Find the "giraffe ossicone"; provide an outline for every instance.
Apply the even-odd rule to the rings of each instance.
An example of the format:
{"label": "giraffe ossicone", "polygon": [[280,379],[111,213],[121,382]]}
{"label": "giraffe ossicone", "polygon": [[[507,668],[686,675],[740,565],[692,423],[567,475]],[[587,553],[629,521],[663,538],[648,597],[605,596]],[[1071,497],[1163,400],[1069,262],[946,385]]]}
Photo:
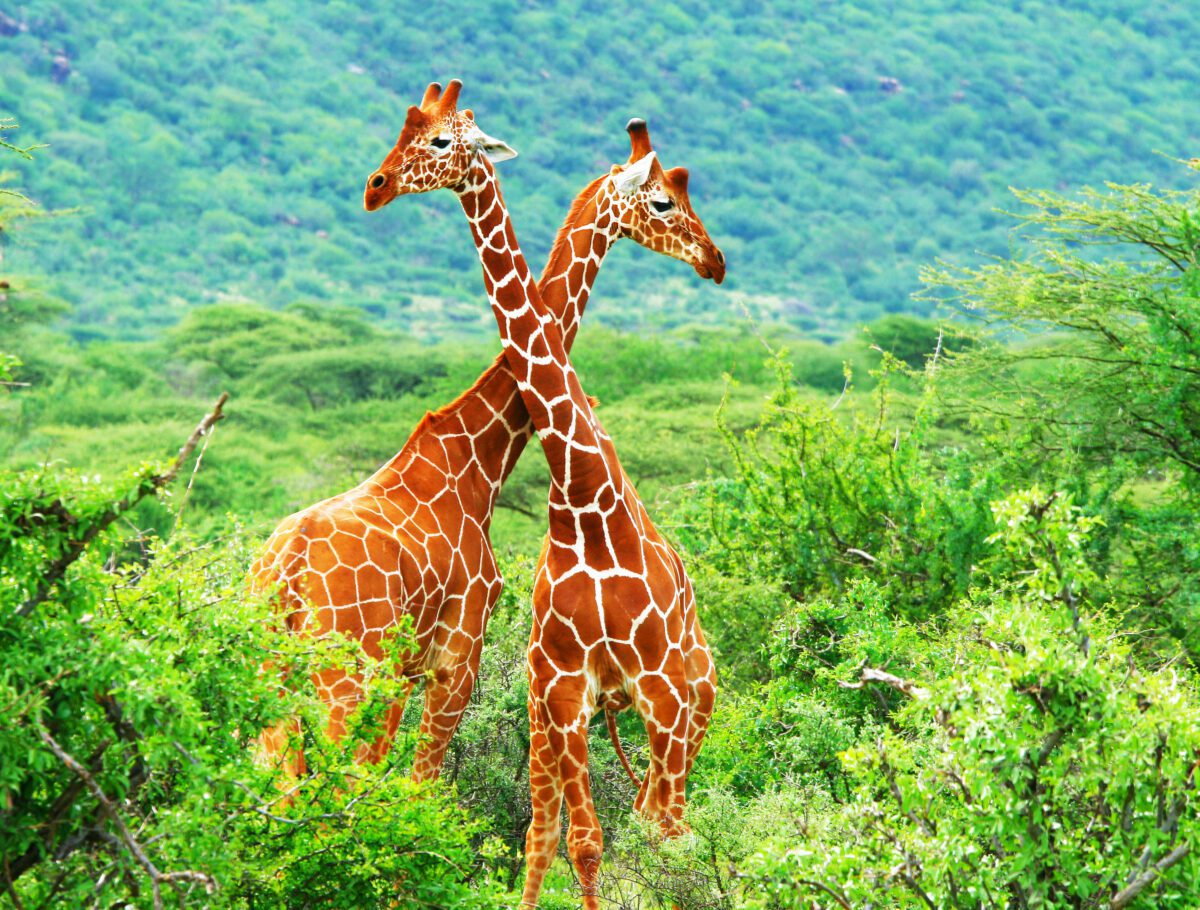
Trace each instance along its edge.
{"label": "giraffe ossicone", "polygon": [[[531,436],[532,423],[504,354],[451,404],[423,419],[398,454],[359,486],[283,519],[251,570],[251,585],[274,596],[290,630],[308,636],[335,631],[356,638],[373,657],[383,658],[382,637],[405,616],[411,617],[419,649],[395,670],[411,682],[426,679],[419,742],[412,767],[415,778],[434,778],[474,686],[485,627],[502,586],[488,533],[498,493]],[[655,251],[680,258],[708,237],[684,193],[680,194],[660,167],[651,168],[642,189],[631,196],[617,193],[612,179],[652,150],[644,123],[629,125],[630,160],[594,180],[574,199],[538,285],[568,347],[573,340],[599,269],[611,244],[626,236]],[[459,162],[457,150],[436,141],[458,127],[466,137],[473,119],[469,112],[447,112],[441,104],[441,87],[430,87],[420,119],[409,114],[405,129],[419,132],[429,162]],[[332,668],[316,674],[317,690],[329,709],[329,734],[339,739],[361,697],[361,678]],[[298,725],[291,721],[264,733],[263,743],[294,777],[303,772],[303,754],[296,748]],[[379,761],[386,753],[404,707],[397,701],[387,713],[384,733],[360,758]],[[395,196],[382,169],[367,179],[379,207]],[[651,203],[670,193],[675,210],[666,221]],[[718,254],[706,249],[692,262],[698,272]],[[460,171],[442,179],[463,179]]]}
{"label": "giraffe ossicone", "polygon": [[[526,841],[526,878],[522,906],[534,907],[560,835],[560,812],[565,799],[569,815],[568,851],[580,880],[585,910],[598,909],[597,876],[604,843],[589,789],[587,732],[590,719],[601,705],[629,703],[644,720],[651,759],[634,805],[670,835],[682,831],[686,779],[706,731],[716,692],[715,669],[697,617],[694,593],[680,557],[657,532],[580,385],[567,355],[568,337],[545,304],[521,253],[492,167],[484,155],[445,154],[433,168],[425,146],[445,128],[446,108],[424,122],[410,114],[399,140],[367,185],[363,204],[373,210],[402,194],[446,187],[455,190],[469,222],[507,360],[550,466],[549,533],[538,564],[533,595],[533,627],[529,649],[530,781],[533,817]],[[638,241],[691,263],[699,275],[719,282],[724,276],[725,259],[691,212],[685,171],[665,172],[650,158],[646,178],[635,194],[623,194],[608,183],[617,203],[646,194],[652,217],[628,231]],[[632,120],[629,127],[635,153],[649,142],[644,125]]]}

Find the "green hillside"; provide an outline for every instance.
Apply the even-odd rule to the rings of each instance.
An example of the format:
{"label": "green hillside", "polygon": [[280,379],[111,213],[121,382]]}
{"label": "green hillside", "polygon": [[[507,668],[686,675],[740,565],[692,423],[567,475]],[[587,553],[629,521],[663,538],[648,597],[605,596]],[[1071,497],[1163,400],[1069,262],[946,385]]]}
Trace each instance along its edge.
{"label": "green hillside", "polygon": [[740,301],[762,317],[830,338],[851,322],[920,306],[909,299],[920,262],[1008,251],[1008,228],[995,212],[1010,184],[1067,188],[1109,180],[1175,182],[1170,163],[1153,152],[1187,157],[1200,145],[1196,16],[1187,4],[1160,0],[990,3],[984,0],[731,3],[498,2],[467,6],[391,3],[173,2],[168,10],[145,0],[35,0],[7,7],[0,19],[0,115],[18,119],[24,141],[51,144],[19,181],[44,207],[80,210],[4,251],[12,265],[51,275],[52,289],[73,305],[71,324],[78,336],[147,337],[200,303],[240,298],[277,307],[300,300],[364,308],[369,318],[427,339],[494,332],[481,293],[473,251],[449,193],[368,217],[360,208],[361,188],[428,79],[460,76],[484,126],[522,151],[502,174],[527,253],[539,262],[575,189],[627,152],[622,125],[632,115],[647,116],[664,162],[691,168],[695,206],[731,260],[726,288],[703,287],[681,266],[620,246],[593,317],[622,328],[741,319]]}

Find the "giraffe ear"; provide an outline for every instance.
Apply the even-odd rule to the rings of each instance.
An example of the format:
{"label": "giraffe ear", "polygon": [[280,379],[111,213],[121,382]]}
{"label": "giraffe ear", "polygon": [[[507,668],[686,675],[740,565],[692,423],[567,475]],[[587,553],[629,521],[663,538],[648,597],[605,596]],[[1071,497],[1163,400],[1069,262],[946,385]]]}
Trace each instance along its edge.
{"label": "giraffe ear", "polygon": [[472,129],[467,138],[476,149],[481,152],[493,163],[507,160],[517,157],[518,153],[503,141],[490,136],[485,133],[476,126]]}
{"label": "giraffe ear", "polygon": [[643,186],[647,181],[656,158],[656,153],[652,151],[637,161],[629,165],[613,178],[615,187],[620,193],[627,195],[633,194]]}

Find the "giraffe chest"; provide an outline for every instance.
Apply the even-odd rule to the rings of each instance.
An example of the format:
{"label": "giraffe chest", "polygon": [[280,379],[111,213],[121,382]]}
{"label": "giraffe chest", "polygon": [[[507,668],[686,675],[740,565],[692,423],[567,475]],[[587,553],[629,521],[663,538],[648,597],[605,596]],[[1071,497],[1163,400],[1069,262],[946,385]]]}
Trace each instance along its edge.
{"label": "giraffe chest", "polygon": [[534,595],[535,614],[540,617],[552,615],[569,618],[580,638],[597,641],[608,639],[630,641],[645,624],[662,630],[664,638],[677,641],[682,635],[686,582],[679,559],[670,548],[657,539],[641,537],[633,540],[618,540],[611,546],[565,546],[553,540],[548,543],[538,572]]}

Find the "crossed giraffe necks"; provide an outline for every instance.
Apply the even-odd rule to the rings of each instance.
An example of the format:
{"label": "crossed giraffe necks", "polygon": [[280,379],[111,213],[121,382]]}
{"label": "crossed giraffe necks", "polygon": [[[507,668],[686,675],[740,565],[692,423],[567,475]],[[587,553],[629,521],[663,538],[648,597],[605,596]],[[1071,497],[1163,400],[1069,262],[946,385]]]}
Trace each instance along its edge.
{"label": "crossed giraffe necks", "polygon": [[[469,449],[458,454],[459,461],[476,466],[485,486],[479,497],[478,520],[487,528],[501,487],[511,473],[535,428],[505,353],[501,352],[471,388],[419,426],[395,461],[399,460],[409,449],[429,443],[440,445],[439,431],[447,424],[461,422],[469,435],[474,427],[479,432],[499,422],[509,432],[475,437]],[[616,222],[607,216],[598,221],[597,190],[604,178],[600,177],[579,194],[555,240],[549,259],[537,286],[547,310],[558,327],[566,350],[572,346],[590,295],[591,288],[609,248],[617,238]]]}
{"label": "crossed giraffe necks", "polygon": [[[456,401],[420,422],[399,454],[360,486],[289,517],[280,524],[251,571],[252,583],[261,590],[277,589],[291,629],[321,632],[333,629],[356,638],[373,657],[382,657],[381,637],[404,613],[414,617],[419,650],[401,672],[433,674],[425,693],[421,743],[414,757],[413,775],[420,779],[436,777],[447,745],[473,687],[484,628],[501,586],[487,534],[497,495],[532,433],[532,423],[503,355]],[[574,337],[602,259],[615,236],[611,218],[597,224],[596,191],[603,177],[579,194],[558,236],[542,279],[547,301],[569,339]],[[344,734],[347,717],[362,696],[360,680],[339,670],[317,673],[317,689],[329,709],[329,733],[337,739]],[[303,772],[303,755],[288,755],[295,724],[286,723],[262,735],[268,752],[286,757],[292,775]],[[385,734],[359,757],[379,761],[387,751],[403,710],[400,702],[389,709]]]}
{"label": "crossed giraffe necks", "polygon": [[567,496],[587,485],[580,482],[597,470],[605,472],[608,467],[600,447],[600,434],[592,409],[571,366],[559,326],[545,306],[518,244],[491,164],[484,159],[477,160],[459,197],[470,225],[483,268],[485,287],[498,323],[505,356],[517,380],[518,389],[546,451],[554,486]]}

